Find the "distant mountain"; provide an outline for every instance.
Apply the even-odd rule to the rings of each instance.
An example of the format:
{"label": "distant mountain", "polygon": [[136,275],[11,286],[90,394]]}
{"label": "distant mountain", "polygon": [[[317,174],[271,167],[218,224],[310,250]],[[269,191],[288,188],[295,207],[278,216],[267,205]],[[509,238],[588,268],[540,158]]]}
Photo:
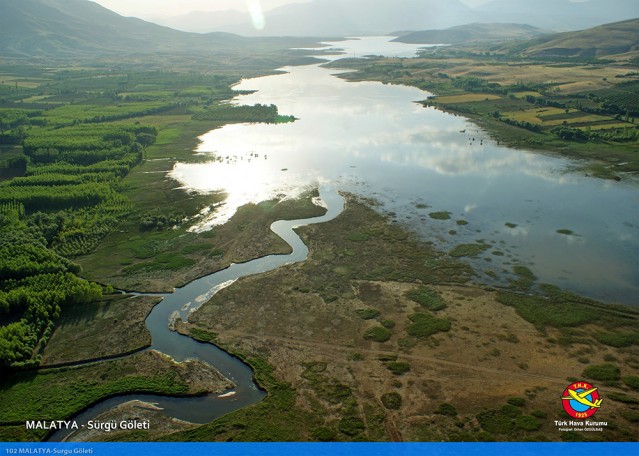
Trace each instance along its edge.
{"label": "distant mountain", "polygon": [[265,28],[258,31],[253,25],[249,14],[236,11],[228,11],[209,13],[199,12],[164,20],[162,24],[184,30],[199,32],[212,31],[221,31],[250,36],[350,36],[373,34],[388,34],[395,30],[411,31],[441,29],[471,23],[508,23],[527,24],[547,30],[561,31],[578,30],[607,23],[639,17],[639,0],[492,0],[476,8],[470,8],[458,0],[311,0],[304,3],[290,4],[265,12]]}
{"label": "distant mountain", "polygon": [[589,0],[574,2],[567,0],[493,0],[476,8],[477,18],[483,22],[524,22],[538,27],[560,31],[577,30],[613,22],[639,17],[639,0]]}
{"label": "distant mountain", "polygon": [[[275,36],[351,36],[373,34],[387,34],[393,30],[419,30],[427,28],[441,28],[473,21],[473,11],[458,0],[388,0],[382,1],[360,0],[315,0],[311,2],[291,4],[265,12],[265,26],[263,30],[255,30],[249,15],[245,13],[241,21],[234,22],[235,13],[214,13],[203,16],[211,21],[209,30],[225,31],[242,35]],[[182,20],[179,27],[186,27],[190,30],[207,30],[202,26],[203,20],[191,26]],[[163,22],[174,26],[178,24],[172,20]]]}
{"label": "distant mountain", "polygon": [[460,44],[474,42],[501,41],[515,39],[528,39],[545,33],[543,30],[529,25],[521,24],[516,24],[494,23],[489,24],[483,23],[473,23],[440,30],[427,30],[401,34],[395,41],[406,43],[427,44]]}
{"label": "distant mountain", "polygon": [[28,55],[57,56],[85,54],[89,55],[123,53],[169,52],[189,50],[204,50],[216,48],[242,45],[247,39],[226,33],[218,33],[203,35],[181,32],[133,18],[125,18],[88,0],[0,0],[0,52],[4,55]]}
{"label": "distant mountain", "polygon": [[235,10],[209,12],[205,11],[194,11],[187,14],[155,20],[155,23],[175,29],[184,31],[200,33],[206,33],[222,30],[230,24],[236,26],[240,24],[246,25],[250,17],[248,13]]}
{"label": "distant mountain", "polygon": [[527,55],[549,57],[601,57],[635,51],[639,52],[639,19],[633,19],[599,26],[581,31],[556,34],[532,40],[515,48],[520,54]]}

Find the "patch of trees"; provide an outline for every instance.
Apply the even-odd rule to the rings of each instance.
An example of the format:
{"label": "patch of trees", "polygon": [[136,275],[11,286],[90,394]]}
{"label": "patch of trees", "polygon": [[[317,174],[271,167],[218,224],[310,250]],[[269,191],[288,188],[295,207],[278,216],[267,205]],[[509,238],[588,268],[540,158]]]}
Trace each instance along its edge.
{"label": "patch of trees", "polygon": [[526,95],[525,100],[529,103],[542,107],[554,107],[562,109],[566,108],[565,104],[558,101],[534,96],[530,95]]}
{"label": "patch of trees", "polygon": [[193,115],[194,120],[220,121],[229,122],[252,122],[277,123],[279,116],[277,107],[274,105],[267,105],[257,104],[252,106],[219,105]]}
{"label": "patch of trees", "polygon": [[86,206],[93,206],[109,199],[114,191],[109,184],[101,183],[91,183],[87,184],[67,185],[53,185],[41,186],[37,185],[29,186],[16,186],[6,185],[1,187],[0,198],[0,203],[5,202],[17,201],[24,205],[27,212],[34,212],[40,210],[58,210],[68,208],[80,208]]}
{"label": "patch of trees", "polygon": [[573,128],[566,126],[559,126],[551,129],[551,133],[557,136],[563,140],[570,141],[587,141],[589,138],[587,134],[583,131],[579,129]]}
{"label": "patch of trees", "polygon": [[100,286],[81,279],[76,275],[80,270],[79,266],[47,249],[44,240],[35,233],[29,231],[25,221],[24,212],[17,203],[5,204],[0,205],[0,370],[36,365],[39,361],[39,357],[34,355],[38,347],[44,345],[52,334],[55,322],[64,307],[70,304],[92,301],[99,298],[102,292]]}
{"label": "patch of trees", "polygon": [[566,141],[601,141],[624,142],[634,142],[639,141],[639,129],[636,127],[630,127],[615,129],[593,131],[589,128],[583,129],[574,128],[567,126],[559,126],[551,129],[551,133]]}
{"label": "patch of trees", "polygon": [[[497,118],[500,120],[500,121],[510,125],[525,129],[534,132],[541,132],[541,129],[539,125],[526,121],[520,121],[501,116]],[[495,116],[494,114],[493,112],[493,116]]]}
{"label": "patch of trees", "polygon": [[477,77],[462,76],[454,78],[452,83],[454,87],[461,89],[468,92],[491,93],[505,95],[506,91],[499,83],[492,83],[484,79]]}
{"label": "patch of trees", "polygon": [[147,214],[141,218],[139,226],[141,231],[161,231],[179,226],[186,218],[186,214],[183,213],[179,214],[172,214],[166,215],[156,212]]}

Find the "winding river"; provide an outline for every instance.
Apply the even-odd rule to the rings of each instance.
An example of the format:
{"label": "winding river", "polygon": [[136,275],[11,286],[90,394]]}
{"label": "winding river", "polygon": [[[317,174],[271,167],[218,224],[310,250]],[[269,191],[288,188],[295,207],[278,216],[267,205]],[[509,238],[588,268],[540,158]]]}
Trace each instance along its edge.
{"label": "winding river", "polygon": [[[209,363],[237,386],[223,395],[211,395],[187,398],[178,398],[147,394],[122,395],[100,402],[73,418],[79,427],[116,406],[134,400],[157,404],[168,416],[195,423],[207,423],[218,417],[261,400],[265,394],[254,382],[251,368],[235,357],[211,344],[198,342],[169,329],[169,322],[178,315],[187,322],[189,313],[196,310],[220,290],[230,285],[239,278],[272,270],[285,265],[304,261],[308,255],[308,248],[294,230],[298,227],[330,221],[341,213],[344,207],[344,200],[333,187],[321,185],[320,196],[316,202],[328,210],[323,216],[289,221],[280,220],[273,223],[270,229],[291,245],[292,251],[289,255],[270,255],[244,263],[233,264],[227,268],[196,280],[170,294],[163,295],[163,300],[153,308],[146,320],[146,325],[152,336],[152,349],[168,355],[178,363],[192,358]],[[50,436],[49,441],[61,441],[71,434],[72,430],[59,430]]]}
{"label": "winding river", "polygon": [[[178,315],[184,320],[215,293],[240,278],[306,259],[308,250],[292,228],[327,221],[338,215],[344,207],[338,190],[375,198],[399,222],[446,249],[460,243],[485,242],[493,247],[473,261],[482,281],[503,279],[514,264],[526,264],[541,280],[603,300],[635,304],[639,291],[639,193],[636,181],[612,182],[593,179],[574,172],[576,163],[563,159],[502,147],[466,119],[415,104],[432,95],[416,88],[369,82],[348,82],[338,77],[343,70],[328,69],[316,64],[284,68],[281,74],[242,81],[237,88],[244,91],[232,101],[237,104],[276,104],[281,114],[296,116],[296,122],[284,124],[230,124],[202,135],[198,152],[211,158],[207,163],[177,163],[170,175],[189,190],[226,193],[225,204],[204,215],[193,230],[203,230],[228,220],[239,206],[285,194],[292,197],[320,181],[320,195],[328,210],[324,216],[311,219],[275,222],[271,228],[294,248],[292,254],[268,256],[230,267],[193,282],[165,296],[145,320],[155,349],[179,361],[197,358],[212,365],[237,385],[232,395],[179,398],[145,395],[123,396],[103,401],[74,418],[80,425],[119,404],[135,399],[158,404],[170,416],[200,424],[263,399],[264,395],[253,382],[251,368],[213,345],[200,343],[169,330],[168,321]],[[345,49],[347,56],[361,57],[370,54],[407,57],[414,56],[418,46],[390,42],[389,37],[369,37],[327,44]],[[430,219],[429,212],[449,211],[450,220]],[[51,436],[50,440],[63,440],[68,433],[61,431]]]}

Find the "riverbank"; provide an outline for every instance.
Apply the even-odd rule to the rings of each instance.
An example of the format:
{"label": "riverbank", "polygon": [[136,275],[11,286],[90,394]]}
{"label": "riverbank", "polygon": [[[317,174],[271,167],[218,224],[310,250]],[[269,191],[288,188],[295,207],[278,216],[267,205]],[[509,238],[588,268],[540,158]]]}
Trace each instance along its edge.
{"label": "riverbank", "polygon": [[[461,262],[434,250],[352,198],[343,214],[331,222],[299,230],[311,253],[307,262],[242,279],[219,293],[193,315],[184,331],[209,334],[228,351],[242,353],[259,377],[268,373],[267,398],[257,404],[190,431],[167,437],[172,440],[451,440],[565,440],[585,438],[581,433],[560,433],[553,423],[564,415],[558,398],[571,379],[585,379],[602,388],[602,397],[609,398],[599,415],[615,425],[601,434],[584,436],[596,440],[632,440],[637,394],[630,385],[639,373],[638,342],[616,344],[617,337],[636,333],[637,311],[628,307],[591,307],[591,301],[549,287],[545,296],[527,297],[530,280],[515,281],[511,290],[490,289],[470,283],[471,271]],[[599,366],[612,366],[614,378],[597,377]],[[268,414],[269,426],[256,425]],[[542,309],[543,320],[533,309]],[[550,300],[553,307],[543,307]]]}
{"label": "riverbank", "polygon": [[0,441],[40,441],[49,433],[45,430],[26,430],[26,420],[42,420],[46,421],[67,420],[86,408],[107,398],[131,393],[151,393],[172,396],[194,396],[212,393],[220,393],[234,386],[213,367],[199,361],[176,363],[166,356],[154,351],[148,351],[120,359],[58,369],[51,369],[11,374],[3,378],[3,387],[0,391]]}

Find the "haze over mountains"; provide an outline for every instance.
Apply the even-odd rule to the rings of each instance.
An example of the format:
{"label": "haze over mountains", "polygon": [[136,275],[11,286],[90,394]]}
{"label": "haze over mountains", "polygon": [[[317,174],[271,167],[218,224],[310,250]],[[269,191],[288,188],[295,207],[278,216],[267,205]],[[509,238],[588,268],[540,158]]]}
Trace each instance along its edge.
{"label": "haze over mountains", "polygon": [[459,0],[315,0],[310,2],[287,5],[267,11],[264,15],[264,29],[256,29],[249,14],[237,11],[197,12],[162,20],[162,24],[178,29],[198,32],[221,31],[247,35],[337,36],[376,34],[387,34],[396,30],[414,30],[441,29],[474,22],[496,23],[523,23],[548,30],[562,31],[577,30],[617,21],[639,17],[639,0],[588,0],[577,2],[566,0],[493,0],[476,8],[470,8]]}
{"label": "haze over mountains", "polygon": [[[134,18],[125,18],[89,0],[0,0],[0,55],[17,57],[48,57],[118,55],[138,55],[146,53],[198,54],[258,59],[266,58],[269,51],[301,47],[312,41],[299,39],[295,42],[282,38],[271,37],[249,38],[222,32],[203,34],[182,32]],[[377,32],[388,34],[394,31],[417,29],[421,32],[404,35],[401,40],[420,43],[444,43],[448,44],[514,38],[524,40],[548,31],[522,24],[469,24],[468,8],[458,0],[399,0],[379,2],[368,0],[318,0],[312,3],[293,4],[273,10],[283,12],[281,16],[274,16],[268,22],[288,31],[292,35],[326,35],[330,32],[335,37]],[[597,56],[623,52],[636,51],[639,46],[639,24],[635,21],[627,21],[616,25],[598,28],[578,34],[552,35],[521,44],[521,53],[527,47],[533,49],[528,54],[578,56]],[[620,6],[616,14],[635,12],[630,6],[639,5],[635,0],[604,0]],[[446,30],[425,30],[430,23],[445,24],[463,20],[467,25]],[[564,12],[575,6],[566,0],[538,0],[564,6]],[[591,0],[591,8],[600,5],[599,0]],[[494,0],[487,8],[507,0]],[[521,0],[511,0],[508,4],[515,4]]]}

